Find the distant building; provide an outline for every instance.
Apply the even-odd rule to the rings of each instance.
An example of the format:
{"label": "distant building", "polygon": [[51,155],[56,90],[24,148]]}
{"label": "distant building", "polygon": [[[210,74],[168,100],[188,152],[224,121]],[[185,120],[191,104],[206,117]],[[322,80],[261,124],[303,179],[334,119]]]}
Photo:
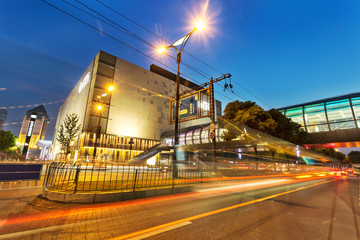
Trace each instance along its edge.
{"label": "distant building", "polygon": [[[159,142],[162,133],[174,129],[174,125],[170,123],[170,98],[175,96],[176,84],[176,75],[155,65],[151,65],[150,71],[107,53],[100,51],[83,74],[59,110],[53,137],[52,156],[61,152],[61,148],[57,139],[59,127],[65,118],[67,114],[75,113],[79,116],[81,127],[79,135],[71,144],[76,150],[75,154],[84,159],[93,157],[97,127],[99,123],[101,134],[97,146],[96,156],[102,160],[123,161],[144,151]],[[181,77],[180,92],[191,89],[199,89],[199,86]],[[180,123],[181,128],[188,127],[192,125],[210,123],[209,117]],[[216,101],[215,113],[221,116],[221,102]],[[112,94],[107,94],[107,89],[112,84],[115,88]],[[198,108],[209,105],[208,99],[202,101]],[[101,100],[103,107],[101,111],[96,108]]]}
{"label": "distant building", "polygon": [[3,130],[3,127],[5,123],[7,115],[7,110],[3,109],[0,109],[0,130]]}
{"label": "distant building", "polygon": [[21,128],[18,140],[19,144],[22,148],[22,153],[28,157],[32,157],[39,156],[40,152],[39,147],[35,144],[40,140],[44,140],[46,134],[47,126],[49,122],[49,118],[45,109],[43,105],[34,108],[27,111],[24,117]]}
{"label": "distant building", "polygon": [[286,117],[299,124],[309,133],[309,142],[310,147],[329,147],[333,148],[352,147],[360,147],[360,92],[355,93],[328,98],[296,105],[285,107],[279,109]]}

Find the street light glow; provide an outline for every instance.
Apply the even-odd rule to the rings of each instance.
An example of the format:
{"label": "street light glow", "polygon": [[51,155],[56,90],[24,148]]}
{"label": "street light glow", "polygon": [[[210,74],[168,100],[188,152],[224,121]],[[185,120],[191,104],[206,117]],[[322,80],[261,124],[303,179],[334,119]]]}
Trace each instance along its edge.
{"label": "street light glow", "polygon": [[166,47],[161,47],[157,49],[157,52],[160,53],[160,54],[165,52],[166,51]]}
{"label": "street light glow", "polygon": [[197,31],[200,31],[204,29],[205,25],[203,21],[201,20],[199,21],[195,24],[195,29],[193,30]]}
{"label": "street light glow", "polygon": [[97,108],[99,110],[103,109],[102,108],[102,105],[98,105]]}
{"label": "street light glow", "polygon": [[114,90],[114,86],[112,85],[108,87],[108,91],[111,92]]}

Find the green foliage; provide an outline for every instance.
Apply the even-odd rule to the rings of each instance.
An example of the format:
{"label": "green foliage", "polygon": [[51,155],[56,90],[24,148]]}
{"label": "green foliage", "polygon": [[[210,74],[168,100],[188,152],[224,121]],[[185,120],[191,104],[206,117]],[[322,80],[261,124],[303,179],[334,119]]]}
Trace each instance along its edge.
{"label": "green foliage", "polygon": [[70,142],[77,134],[81,128],[81,124],[78,124],[79,120],[78,114],[74,113],[70,113],[72,114],[67,114],[65,118],[59,127],[57,139],[62,146],[63,149],[66,154],[70,152],[69,149]]}
{"label": "green foliage", "polygon": [[293,143],[301,145],[305,143],[308,139],[308,133],[303,129],[302,129],[300,124],[294,122],[290,119],[285,117],[282,113],[274,109],[270,109],[268,112],[277,124],[274,135],[273,133],[272,135],[274,136]]}
{"label": "green foliage", "polygon": [[255,103],[250,101],[242,102],[241,102],[237,100],[236,101],[228,103],[225,108],[223,117],[228,120],[232,120],[235,119],[236,116],[238,111],[241,110],[247,109],[253,106],[257,106],[256,105]]}
{"label": "green foliage", "polygon": [[[303,144],[307,141],[308,137],[308,133],[302,129],[300,125],[291,121],[291,119],[286,118],[283,114],[278,111],[274,109],[267,111],[258,106],[253,102],[249,101],[241,102],[237,100],[228,104],[225,108],[223,118],[228,121],[238,124],[245,125],[263,132],[285,140],[297,144]],[[219,125],[227,130],[224,133],[224,139],[228,141],[239,136],[235,134],[234,128],[228,127],[231,125],[227,123],[223,123]]]}
{"label": "green foliage", "polygon": [[0,151],[7,152],[11,151],[16,145],[16,136],[11,133],[11,131],[8,131],[0,130]]}
{"label": "green foliage", "polygon": [[360,151],[351,151],[347,156],[347,160],[353,164],[356,163],[360,163]]}

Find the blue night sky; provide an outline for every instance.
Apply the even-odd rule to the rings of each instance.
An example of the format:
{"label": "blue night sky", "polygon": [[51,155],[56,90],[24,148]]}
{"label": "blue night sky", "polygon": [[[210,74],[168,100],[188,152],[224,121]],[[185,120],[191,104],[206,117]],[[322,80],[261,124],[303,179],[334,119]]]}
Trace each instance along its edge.
{"label": "blue night sky", "polygon": [[[183,62],[196,68],[197,73],[182,64],[181,69],[182,74],[198,84],[208,81],[210,76],[219,77],[221,73],[231,73],[235,95],[228,91],[224,92],[222,85],[216,88],[215,97],[223,102],[223,109],[227,103],[238,99],[255,101],[265,109],[276,108],[359,91],[360,61],[360,0],[339,1],[301,0],[260,0],[192,1],[188,0],[176,1],[165,0],[101,1],[129,19],[124,18],[103,6],[95,0],[82,1],[98,12],[115,22],[129,33],[134,34],[145,41],[137,40],[74,8],[63,1],[45,0],[50,3],[79,18],[102,31],[97,31],[39,0],[1,0],[0,8],[0,107],[7,107],[8,113],[5,130],[11,130],[15,135],[19,134],[22,119],[26,111],[36,105],[44,103],[51,119],[46,138],[51,140],[58,109],[86,68],[100,49],[147,69],[153,63],[167,69],[176,67],[175,60],[162,56],[158,56],[153,48],[145,42],[158,46],[162,41],[155,34],[172,43],[192,30],[191,21],[196,16],[205,14],[209,22],[204,32],[195,33],[190,39],[185,50],[188,54],[183,54]],[[78,1],[66,0],[72,4],[86,10]],[[125,46],[117,41],[130,45],[138,51]],[[112,40],[106,34],[111,35],[119,41]],[[150,33],[137,25],[141,26],[156,34]],[[154,60],[162,62],[165,66]]]}

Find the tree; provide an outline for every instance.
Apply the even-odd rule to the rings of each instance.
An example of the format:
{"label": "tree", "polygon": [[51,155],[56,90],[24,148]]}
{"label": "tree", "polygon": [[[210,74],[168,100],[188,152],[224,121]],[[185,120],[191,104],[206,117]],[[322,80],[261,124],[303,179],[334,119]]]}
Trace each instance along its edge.
{"label": "tree", "polygon": [[272,135],[274,136],[293,143],[301,145],[305,143],[308,139],[308,133],[303,129],[302,129],[300,124],[294,122],[290,119],[286,117],[280,112],[274,109],[270,109],[268,112],[275,121],[277,125],[275,129],[275,133]]}
{"label": "tree", "polygon": [[332,148],[322,148],[320,149],[312,149],[314,150],[325,155],[338,159],[341,163],[345,164],[349,163],[346,160],[346,155],[340,152],[339,152]]}
{"label": "tree", "polygon": [[82,125],[78,124],[79,120],[79,116],[75,113],[70,113],[72,114],[67,114],[65,118],[61,124],[60,124],[58,132],[57,141],[61,144],[64,151],[67,155],[70,152],[69,149],[70,142],[77,134],[81,127],[81,126]]}
{"label": "tree", "polygon": [[251,101],[241,102],[237,100],[228,104],[225,108],[223,117],[225,120],[221,127],[223,127],[228,130],[224,132],[224,139],[229,140],[234,139],[240,135],[235,133],[226,122],[227,121],[235,123],[245,125],[271,135],[293,143],[302,145],[307,142],[308,137],[308,133],[302,129],[300,125],[287,118],[280,112],[274,109],[266,111]]}
{"label": "tree", "polygon": [[[271,115],[259,106],[258,106],[253,102],[248,101],[246,102],[241,102],[237,100],[237,101],[229,103],[225,108],[223,118],[231,122],[247,126],[261,131],[265,133],[274,134],[277,123],[272,119]],[[228,128],[228,132],[231,130]]]}
{"label": "tree", "polygon": [[241,110],[247,109],[251,107],[256,105],[255,102],[248,101],[244,102],[241,102],[237,100],[236,101],[228,103],[225,108],[223,117],[228,120],[232,120],[235,118],[238,111]]}
{"label": "tree", "polygon": [[352,163],[352,164],[356,163],[360,163],[360,151],[351,151],[347,156],[348,161]]}
{"label": "tree", "polygon": [[16,146],[16,136],[11,133],[11,131],[8,131],[0,130],[0,151],[7,152],[9,152],[11,149],[12,148]]}

